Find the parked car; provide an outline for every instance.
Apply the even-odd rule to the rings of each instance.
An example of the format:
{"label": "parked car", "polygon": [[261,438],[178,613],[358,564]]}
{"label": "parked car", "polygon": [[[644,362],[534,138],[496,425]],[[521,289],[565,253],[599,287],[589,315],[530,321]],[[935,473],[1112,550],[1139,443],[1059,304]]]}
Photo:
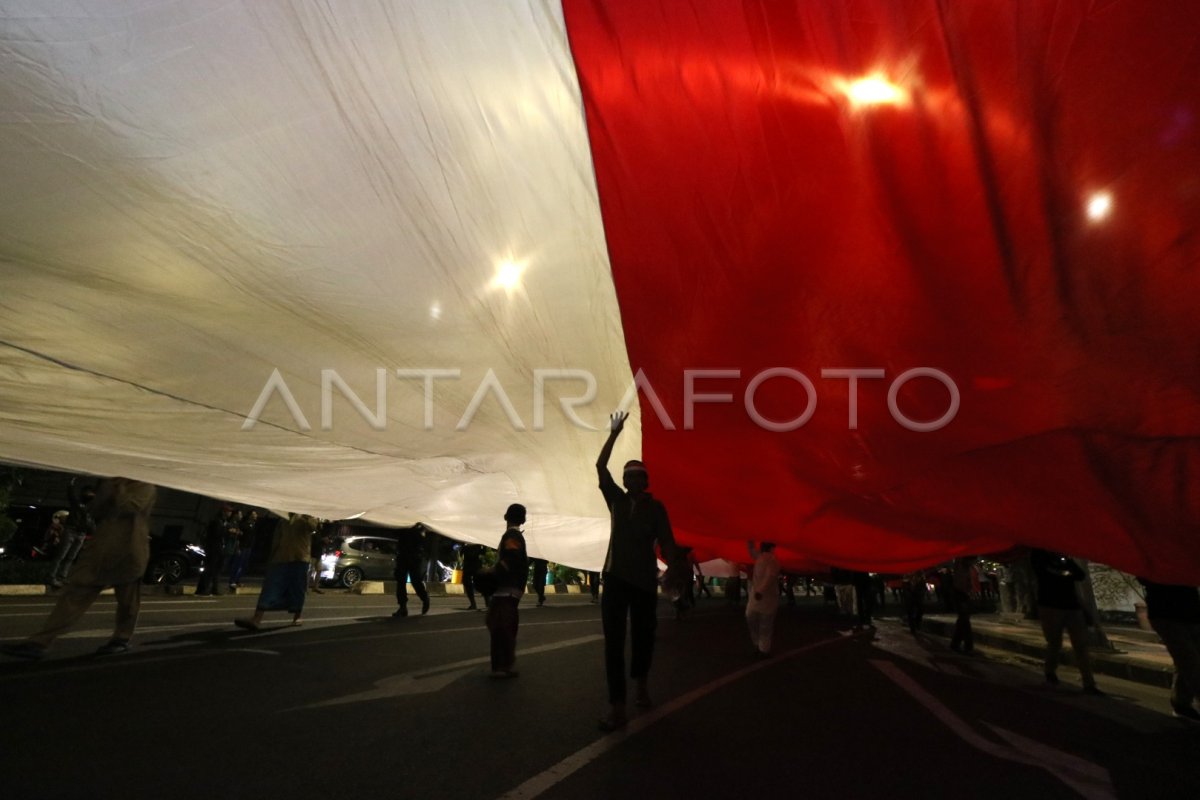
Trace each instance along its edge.
{"label": "parked car", "polygon": [[150,559],[143,579],[145,583],[163,583],[171,585],[186,581],[202,572],[205,553],[202,547],[195,544],[180,542],[171,542],[159,536],[151,536],[150,541]]}
{"label": "parked car", "polygon": [[384,537],[355,535],[335,538],[331,548],[321,558],[322,571],[320,576],[323,581],[350,588],[364,580],[384,580],[393,578],[397,544],[395,539]]}

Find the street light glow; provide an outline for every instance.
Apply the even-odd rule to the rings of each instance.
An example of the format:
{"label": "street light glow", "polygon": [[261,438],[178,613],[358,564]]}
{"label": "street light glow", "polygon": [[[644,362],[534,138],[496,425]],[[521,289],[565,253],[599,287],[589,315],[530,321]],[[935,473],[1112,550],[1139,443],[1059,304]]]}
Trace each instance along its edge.
{"label": "street light glow", "polygon": [[525,268],[525,264],[516,262],[511,259],[505,259],[497,265],[496,273],[491,285],[493,289],[501,289],[510,293],[520,285]]}
{"label": "street light glow", "polygon": [[1089,199],[1086,206],[1086,216],[1091,222],[1096,223],[1103,221],[1111,215],[1113,202],[1111,194],[1107,191],[1094,193]]}
{"label": "street light glow", "polygon": [[901,105],[908,102],[908,93],[898,85],[888,80],[880,73],[874,73],[867,76],[850,81],[836,81],[837,86],[846,96],[854,107],[862,107],[878,105]]}

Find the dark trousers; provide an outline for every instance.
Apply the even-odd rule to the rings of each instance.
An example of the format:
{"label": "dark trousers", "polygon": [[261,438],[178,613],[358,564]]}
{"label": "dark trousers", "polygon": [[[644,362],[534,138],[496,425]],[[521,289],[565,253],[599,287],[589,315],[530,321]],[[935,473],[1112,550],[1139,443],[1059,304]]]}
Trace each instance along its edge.
{"label": "dark trousers", "polygon": [[396,597],[400,607],[406,607],[408,601],[406,584],[410,581],[417,597],[423,602],[429,597],[423,579],[421,568],[422,564],[419,556],[401,556],[397,557],[394,575],[396,583]]}
{"label": "dark trousers", "polygon": [[597,601],[599,598],[601,581],[599,572],[587,572],[588,582],[593,602]]}
{"label": "dark trousers", "polygon": [[910,631],[915,634],[919,630],[923,618],[925,594],[925,589],[911,586],[906,588],[904,597],[906,618]]}
{"label": "dark trousers", "polygon": [[474,577],[480,568],[479,564],[464,564],[462,575],[462,580],[464,591],[469,603],[472,608],[476,607],[474,583]]}
{"label": "dark trousers", "polygon": [[52,583],[62,583],[66,581],[70,570],[80,551],[85,541],[85,534],[67,530],[64,535],[57,551],[56,557],[50,569]]}
{"label": "dark trousers", "polygon": [[606,572],[604,576],[604,591],[600,602],[605,643],[605,661],[610,703],[615,705],[624,704],[626,697],[626,681],[624,671],[624,659],[627,616],[631,627],[632,655],[630,677],[637,679],[646,677],[651,664],[655,639],[657,595],[655,591],[642,589]]}
{"label": "dark trousers", "polygon": [[493,597],[488,608],[486,622],[491,638],[490,654],[492,671],[497,672],[510,671],[515,663],[515,649],[519,620],[518,607],[519,599],[507,596]]}
{"label": "dark trousers", "polygon": [[872,625],[872,618],[874,594],[870,583],[855,583],[855,591],[857,603],[857,617],[858,625],[863,626],[868,626]]}
{"label": "dark trousers", "polygon": [[543,603],[545,598],[546,580],[548,572],[548,562],[540,559],[534,559],[532,562],[532,585],[534,590],[538,597],[539,605]]}
{"label": "dark trousers", "polygon": [[196,594],[219,594],[218,586],[219,578],[225,559],[221,547],[206,547],[204,563],[204,570],[199,579]]}
{"label": "dark trousers", "polygon": [[238,585],[249,562],[252,551],[248,546],[239,551],[232,564],[229,574],[229,581],[230,585]]}
{"label": "dark trousers", "polygon": [[1161,619],[1150,621],[1151,626],[1163,641],[1175,667],[1175,674],[1172,685],[1171,702],[1176,709],[1190,708],[1200,691],[1200,624]]}

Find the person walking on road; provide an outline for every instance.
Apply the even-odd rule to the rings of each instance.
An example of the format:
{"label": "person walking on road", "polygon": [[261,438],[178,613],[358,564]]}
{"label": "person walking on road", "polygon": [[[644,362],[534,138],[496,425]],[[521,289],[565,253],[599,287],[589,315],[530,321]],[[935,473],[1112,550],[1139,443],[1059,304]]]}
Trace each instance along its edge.
{"label": "person walking on road", "polygon": [[690,547],[678,546],[676,550],[676,560],[668,568],[661,581],[664,589],[672,596],[677,620],[685,619],[696,606],[694,562],[693,552]]}
{"label": "person walking on road", "polygon": [[689,558],[695,575],[696,589],[693,595],[695,597],[702,595],[711,599],[712,593],[709,588],[707,579],[702,570],[701,565],[693,550],[689,554]]}
{"label": "person walking on road", "polygon": [[1065,555],[1036,548],[1031,555],[1031,563],[1036,576],[1039,617],[1047,647],[1044,669],[1046,684],[1053,686],[1059,683],[1056,672],[1065,628],[1069,636],[1081,674],[1084,694],[1104,696],[1097,687],[1090,663],[1085,620],[1075,585],[1086,577],[1081,567]]}
{"label": "person walking on road", "polygon": [[652,705],[647,685],[655,641],[657,594],[657,572],[656,543],[665,563],[674,563],[676,547],[665,506],[650,494],[648,472],[642,461],[628,460],[623,469],[624,491],[617,486],[607,467],[615,443],[629,414],[618,411],[611,415],[610,432],[596,463],[600,488],[610,512],[611,520],[609,545],[603,573],[604,587],[601,604],[610,713],[600,721],[601,730],[610,731],[624,727],[627,722],[626,709],[625,646],[627,618],[629,623],[632,648],[630,675],[637,683],[635,705],[645,708]]}
{"label": "person walking on road", "polygon": [[243,574],[250,560],[256,542],[259,517],[257,510],[250,510],[245,518],[240,522],[239,551],[231,567],[228,578],[229,590],[235,590],[240,586]]}
{"label": "person walking on road", "polygon": [[225,503],[221,509],[218,516],[209,522],[203,542],[204,552],[204,568],[199,578],[195,594],[199,596],[212,595],[219,595],[219,577],[226,559],[225,551],[227,538],[236,537],[239,532],[233,515],[234,507]]}
{"label": "person walking on road", "polygon": [[927,591],[927,580],[924,570],[917,570],[904,576],[903,583],[903,595],[905,607],[905,616],[911,634],[917,634],[920,628],[924,613],[924,604]]}
{"label": "person walking on road", "polygon": [[421,602],[421,615],[427,614],[430,606],[429,596],[424,583],[423,572],[425,529],[418,525],[399,534],[397,540],[397,551],[394,572],[398,608],[391,616],[398,618],[407,616],[407,585],[410,580],[414,591]]}
{"label": "person walking on road", "polygon": [[249,630],[258,630],[266,611],[286,610],[293,615],[292,625],[301,625],[308,581],[311,542],[317,531],[320,522],[311,515],[289,514],[276,528],[267,564],[267,570],[257,605],[252,617],[234,619],[234,625]]}
{"label": "person walking on road", "polygon": [[515,648],[519,622],[518,606],[525,589],[529,566],[525,540],[521,528],[526,522],[526,508],[520,504],[511,504],[503,515],[507,525],[498,547],[498,561],[494,571],[496,588],[489,601],[486,624],[491,636],[490,661],[492,678],[515,678],[518,674],[515,670]]}
{"label": "person walking on road", "polygon": [[466,610],[478,610],[474,581],[483,564],[483,556],[486,548],[482,545],[469,543],[463,545],[461,552],[463,561],[462,574],[462,580],[464,591],[469,604]]}
{"label": "person walking on road", "polygon": [[82,617],[105,588],[113,587],[117,608],[115,627],[111,640],[96,651],[99,656],[126,652],[135,629],[140,607],[140,587],[149,557],[149,518],[155,502],[157,491],[154,485],[126,478],[110,478],[101,483],[90,510],[97,523],[95,536],[84,548],[57,603],[42,629],[24,642],[3,646],[2,651],[5,655],[32,660],[40,659],[56,637],[64,633]]}
{"label": "person walking on road", "polygon": [[841,614],[847,616],[853,615],[855,610],[855,592],[853,582],[854,574],[850,571],[835,567],[830,569],[831,579],[836,596],[836,604]]}
{"label": "person walking on road", "polygon": [[971,625],[971,606],[974,587],[978,580],[978,575],[973,558],[961,557],[954,561],[952,573],[952,590],[957,617],[950,646],[952,650],[966,654],[974,653],[973,632]]}
{"label": "person walking on road", "polygon": [[73,477],[67,487],[70,510],[66,517],[64,535],[51,570],[51,586],[56,589],[61,587],[66,581],[72,567],[86,539],[95,534],[95,522],[89,509],[97,491],[90,485],[77,494],[75,488],[77,478]]}
{"label": "person walking on road", "polygon": [[751,641],[760,657],[770,656],[776,615],[779,605],[779,587],[780,565],[774,553],[775,543],[763,541],[758,549],[752,540],[749,545],[750,554],[754,561],[749,600],[747,606],[746,615]]}
{"label": "person walking on road", "polygon": [[854,571],[851,578],[856,602],[857,619],[856,630],[861,630],[875,627],[872,620],[874,601],[874,595],[871,576],[869,572]]}
{"label": "person walking on road", "polygon": [[531,584],[538,598],[537,606],[542,607],[545,603],[545,597],[546,583],[548,572],[548,561],[544,559],[536,558],[530,560],[532,577]]}
{"label": "person walking on road", "polygon": [[1200,724],[1200,714],[1194,704],[1200,693],[1200,591],[1196,587],[1160,584],[1144,578],[1137,578],[1145,588],[1147,612],[1151,626],[1163,641],[1175,667],[1175,673],[1172,683],[1170,701],[1175,717]]}
{"label": "person walking on road", "polygon": [[324,569],[323,558],[326,553],[332,551],[333,547],[332,523],[326,523],[323,530],[313,535],[310,544],[310,564],[308,576],[308,590],[318,594],[323,594],[322,583],[322,573]]}

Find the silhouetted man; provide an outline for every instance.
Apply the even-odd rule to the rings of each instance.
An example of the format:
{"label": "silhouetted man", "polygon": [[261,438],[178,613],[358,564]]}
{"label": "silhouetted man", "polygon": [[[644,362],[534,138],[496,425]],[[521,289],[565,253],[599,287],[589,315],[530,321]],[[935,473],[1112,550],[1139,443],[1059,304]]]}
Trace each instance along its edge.
{"label": "silhouetted man", "polygon": [[495,569],[496,588],[490,600],[486,622],[491,636],[491,678],[517,678],[515,668],[515,647],[519,621],[518,606],[525,589],[529,565],[525,542],[521,528],[526,520],[526,508],[520,504],[511,504],[504,515],[507,526],[498,546],[498,559]]}
{"label": "silhouetted man", "polygon": [[461,551],[463,560],[462,575],[462,581],[469,604],[467,610],[478,610],[475,595],[474,580],[482,566],[485,546],[477,544],[464,544]]}
{"label": "silhouetted man", "polygon": [[92,486],[85,487],[78,495],[75,489],[76,477],[72,477],[67,488],[70,510],[66,520],[64,537],[51,568],[51,585],[55,588],[60,588],[66,581],[71,568],[88,536],[94,535],[96,525],[89,508],[95,497],[96,491]]}
{"label": "silhouetted man", "polygon": [[606,673],[611,711],[600,723],[601,730],[617,730],[626,724],[626,681],[624,671],[626,620],[630,622],[632,650],[630,675],[637,683],[636,706],[651,706],[647,685],[655,638],[657,594],[657,561],[655,545],[661,550],[665,561],[671,563],[675,557],[675,545],[666,509],[648,490],[649,480],[645,464],[634,459],[625,464],[623,474],[624,491],[616,485],[607,467],[615,442],[628,416],[624,411],[611,414],[610,433],[597,460],[599,486],[611,514],[610,542],[604,568],[604,588],[601,605],[605,644]]}
{"label": "silhouetted man", "polygon": [[218,517],[209,522],[204,539],[204,569],[200,576],[195,594],[199,596],[206,595],[219,595],[218,583],[221,570],[226,558],[225,552],[226,540],[231,537],[236,538],[239,532],[233,514],[234,508],[226,503],[221,509]]}
{"label": "silhouetted man", "polygon": [[399,607],[393,614],[394,618],[407,617],[407,584],[410,579],[415,593],[422,602],[421,615],[427,614],[430,604],[429,597],[424,583],[422,571],[424,531],[419,525],[400,533],[397,540],[397,551],[394,574],[396,584],[396,596]]}
{"label": "silhouetted man", "polygon": [[1047,646],[1044,671],[1047,684],[1056,686],[1059,682],[1056,672],[1064,628],[1068,633],[1078,664],[1085,694],[1104,695],[1097,687],[1090,663],[1085,620],[1075,585],[1086,578],[1084,571],[1075,561],[1060,553],[1035,548],[1031,554],[1031,562],[1037,581],[1037,597],[1040,621]]}
{"label": "silhouetted man", "polygon": [[531,583],[538,598],[537,604],[538,608],[544,606],[545,600],[545,595],[546,581],[548,573],[548,562],[544,559],[535,558],[530,560],[532,571]]}
{"label": "silhouetted man", "polygon": [[1175,717],[1200,724],[1200,715],[1193,704],[1200,693],[1200,592],[1196,587],[1160,584],[1144,578],[1138,578],[1145,588],[1147,611],[1151,627],[1158,633],[1174,663],[1175,669],[1170,700]]}

